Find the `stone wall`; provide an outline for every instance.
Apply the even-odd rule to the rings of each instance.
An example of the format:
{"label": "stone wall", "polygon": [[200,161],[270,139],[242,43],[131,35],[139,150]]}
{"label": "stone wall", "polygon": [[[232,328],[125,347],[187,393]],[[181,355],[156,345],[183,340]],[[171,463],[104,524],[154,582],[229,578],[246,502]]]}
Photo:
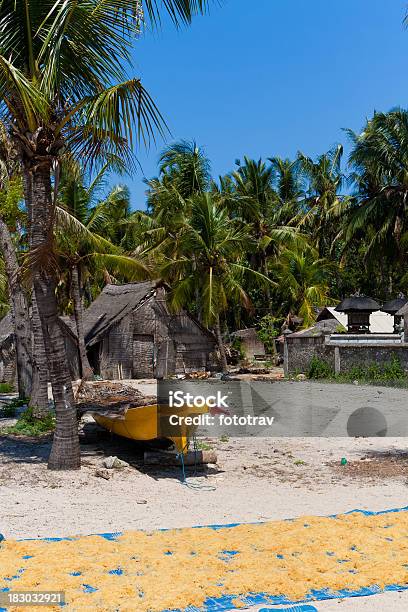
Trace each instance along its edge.
{"label": "stone wall", "polygon": [[314,337],[308,336],[289,337],[289,336],[285,338],[284,351],[284,368],[286,376],[292,374],[305,373],[308,369],[312,357],[315,356],[327,362],[333,370],[335,366],[334,361],[334,350],[326,348],[324,336],[318,336]]}
{"label": "stone wall", "polygon": [[408,344],[396,345],[390,345],[386,346],[379,344],[378,345],[352,346],[334,346],[330,345],[326,347],[334,351],[336,373],[345,372],[356,366],[368,366],[374,363],[381,365],[382,364],[390,363],[393,359],[397,358],[404,369],[408,371]]}
{"label": "stone wall", "polygon": [[292,337],[285,338],[284,355],[284,363],[285,375],[289,375],[307,372],[311,359],[315,356],[327,362],[336,373],[346,372],[356,366],[367,366],[374,363],[381,364],[389,363],[393,358],[397,358],[404,369],[408,371],[408,343],[388,344],[381,343],[375,344],[375,342],[362,344],[352,343],[346,345],[341,343],[330,342],[328,337],[321,336],[313,337],[307,336]]}

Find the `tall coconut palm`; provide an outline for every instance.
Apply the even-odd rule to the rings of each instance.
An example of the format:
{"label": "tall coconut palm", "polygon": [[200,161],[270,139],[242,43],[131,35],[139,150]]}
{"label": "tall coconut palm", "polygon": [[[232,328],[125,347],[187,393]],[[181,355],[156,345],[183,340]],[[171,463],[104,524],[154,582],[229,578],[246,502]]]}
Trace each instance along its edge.
{"label": "tall coconut palm", "polygon": [[[59,162],[66,149],[96,164],[113,152],[132,163],[131,148],[136,137],[145,141],[162,128],[161,116],[138,78],[128,78],[131,44],[140,31],[140,4],[122,0],[108,2],[98,0],[0,0],[0,93],[2,100],[0,116],[9,129],[18,148],[24,179],[25,198],[29,217],[30,241],[30,264],[47,353],[56,412],[56,428],[48,466],[53,469],[76,469],[80,467],[80,454],[74,401],[65,352],[64,341],[57,317],[53,248],[53,228],[55,212],[54,192],[58,186]],[[160,4],[153,0],[145,0],[143,6],[148,16],[157,22],[163,9],[176,21],[189,21],[194,13],[205,10],[205,0],[164,0]],[[50,176],[55,171],[54,183]]]}
{"label": "tall coconut palm", "polygon": [[306,185],[306,197],[304,203],[304,209],[298,214],[298,222],[303,231],[309,232],[321,255],[328,256],[338,231],[339,218],[343,213],[345,202],[340,193],[344,180],[344,176],[341,165],[343,147],[338,145],[314,160],[300,152],[297,157]]}
{"label": "tall coconut palm", "polygon": [[207,190],[210,184],[210,163],[202,148],[197,145],[195,141],[186,141],[182,140],[174,143],[164,149],[159,157],[159,177],[147,181],[147,207],[158,223],[169,228],[177,228],[183,221],[184,217],[190,215],[190,198]]}
{"label": "tall coconut palm", "polygon": [[[238,161],[238,170],[232,173],[232,178],[235,184],[235,215],[252,224],[254,238],[257,246],[248,256],[251,267],[268,277],[268,260],[275,257],[283,247],[295,244],[302,239],[297,228],[284,224],[280,215],[280,211],[276,204],[276,193],[273,187],[275,172],[274,163],[268,166],[260,159],[256,161],[245,157],[243,165]],[[265,298],[263,302],[263,309],[269,309],[270,297],[270,289],[268,285],[265,290]],[[226,200],[229,204],[229,209],[233,203],[228,192]]]}
{"label": "tall coconut palm", "polygon": [[279,157],[274,157],[269,159],[273,172],[273,178],[272,183],[274,190],[274,196],[276,212],[276,218],[284,225],[290,225],[301,211],[305,195],[304,188],[304,183],[300,169],[299,160],[283,159]]}
{"label": "tall coconut palm", "polygon": [[367,246],[367,257],[372,257],[374,253],[392,255],[397,252],[400,265],[404,265],[406,260],[408,196],[408,111],[397,109],[387,113],[377,113],[369,120],[360,134],[356,134],[349,130],[348,133],[352,141],[353,148],[348,159],[353,171],[352,177],[355,189],[354,198],[354,205],[350,207],[346,229],[344,234],[347,242],[355,235],[372,228],[372,237]]}
{"label": "tall coconut palm", "polygon": [[191,200],[195,195],[204,193],[210,186],[210,163],[203,150],[196,143],[183,140],[172,144],[164,149],[159,158],[159,176],[146,182],[148,187],[147,194],[147,201],[148,213],[137,211],[123,222],[126,232],[123,244],[128,249],[133,243],[133,247],[139,254],[142,250],[159,259],[164,254],[168,257],[177,258],[179,249],[179,237],[186,223],[191,215]]}
{"label": "tall coconut palm", "polygon": [[183,199],[186,199],[197,193],[201,193],[207,190],[211,178],[209,161],[205,154],[203,149],[197,145],[195,141],[187,141],[183,140],[172,144],[161,153],[159,161],[159,171],[161,176],[166,176]]}
{"label": "tall coconut palm", "polygon": [[251,246],[251,227],[239,221],[231,220],[225,207],[213,194],[205,193],[191,199],[191,217],[183,229],[180,239],[180,249],[181,255],[177,258],[168,259],[162,267],[161,272],[164,278],[172,277],[172,288],[169,295],[170,306],[176,310],[190,305],[197,297],[201,308],[201,319],[205,325],[214,328],[220,353],[223,370],[227,369],[226,356],[221,331],[221,318],[228,307],[239,304],[250,310],[251,301],[244,287],[245,281],[266,286],[272,284],[269,278],[245,265],[244,255]]}
{"label": "tall coconut palm", "polygon": [[[58,185],[59,162],[67,147],[73,153],[91,161],[102,160],[114,152],[131,163],[131,147],[136,137],[145,141],[162,128],[161,116],[138,78],[128,78],[131,43],[140,31],[140,4],[122,0],[107,2],[100,0],[33,0],[29,3],[24,0],[0,0],[0,20],[2,35],[0,41],[0,94],[3,102],[0,112],[0,117],[9,128],[18,147],[24,178],[25,198],[29,216],[31,258],[30,263],[48,358],[56,412],[56,428],[48,466],[54,469],[77,469],[80,465],[79,444],[73,394],[65,354],[64,340],[57,319],[53,249],[53,227],[55,212],[51,174],[55,170],[54,190]],[[194,13],[205,10],[206,0],[164,0],[160,4],[154,0],[145,0],[143,6],[150,19],[157,22],[162,11],[166,10],[174,21],[189,21]]]}

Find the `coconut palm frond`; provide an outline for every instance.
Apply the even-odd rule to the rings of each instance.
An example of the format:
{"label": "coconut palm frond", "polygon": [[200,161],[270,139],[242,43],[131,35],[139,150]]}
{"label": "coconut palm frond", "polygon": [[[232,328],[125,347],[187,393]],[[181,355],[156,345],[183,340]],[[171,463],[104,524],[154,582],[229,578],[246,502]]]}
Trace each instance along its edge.
{"label": "coconut palm frond", "polygon": [[68,243],[74,243],[78,246],[86,244],[99,251],[103,252],[114,253],[119,251],[119,248],[114,245],[108,240],[93,232],[70,212],[58,206],[56,208],[56,229],[63,231]]}
{"label": "coconut palm frond", "polygon": [[92,262],[97,269],[107,269],[110,273],[118,276],[119,275],[125,278],[129,281],[138,281],[152,278],[152,271],[147,262],[135,257],[119,254],[94,252],[84,255],[81,261],[86,260]]}
{"label": "coconut palm frond", "polygon": [[174,23],[178,25],[182,23],[186,24],[190,23],[193,17],[198,14],[203,14],[208,10],[209,4],[209,0],[143,0],[142,6],[146,15],[153,24],[160,24],[161,18],[161,8],[164,8]]}

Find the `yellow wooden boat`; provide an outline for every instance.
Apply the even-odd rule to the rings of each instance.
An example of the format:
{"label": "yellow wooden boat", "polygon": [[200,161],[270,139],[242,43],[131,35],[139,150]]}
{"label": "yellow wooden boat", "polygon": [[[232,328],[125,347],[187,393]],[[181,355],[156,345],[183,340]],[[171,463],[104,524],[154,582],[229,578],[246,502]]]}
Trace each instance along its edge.
{"label": "yellow wooden boat", "polygon": [[[152,441],[159,438],[166,438],[172,441],[179,453],[187,453],[189,440],[197,428],[193,425],[187,426],[183,424],[172,427],[175,435],[170,436],[161,431],[160,420],[158,417],[158,405],[152,405],[129,408],[122,414],[103,414],[95,412],[91,413],[95,421],[101,426],[115,434],[130,439],[140,441]],[[187,408],[176,411],[178,415],[187,415],[207,412],[207,407],[201,410],[185,407]],[[165,415],[167,410],[162,407],[160,409],[160,414]],[[169,414],[174,414],[174,409],[169,409]]]}

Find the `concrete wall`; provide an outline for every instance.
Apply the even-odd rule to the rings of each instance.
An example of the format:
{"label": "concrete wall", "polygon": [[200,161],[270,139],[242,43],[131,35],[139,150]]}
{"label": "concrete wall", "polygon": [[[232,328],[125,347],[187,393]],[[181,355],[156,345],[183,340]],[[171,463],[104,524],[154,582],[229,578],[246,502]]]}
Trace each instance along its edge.
{"label": "concrete wall", "polygon": [[285,375],[307,372],[311,360],[314,355],[327,362],[336,373],[346,372],[356,366],[367,366],[374,363],[382,364],[389,363],[393,358],[397,358],[404,369],[408,371],[408,343],[390,344],[381,343],[363,344],[356,344],[350,343],[346,345],[342,343],[330,342],[329,338],[324,336],[314,337],[290,337],[285,338],[284,355],[284,363]]}

